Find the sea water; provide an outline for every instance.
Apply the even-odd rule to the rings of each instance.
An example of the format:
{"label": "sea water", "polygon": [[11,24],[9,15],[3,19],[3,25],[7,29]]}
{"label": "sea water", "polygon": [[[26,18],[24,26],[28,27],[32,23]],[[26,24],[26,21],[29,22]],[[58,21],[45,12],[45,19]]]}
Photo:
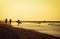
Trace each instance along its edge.
{"label": "sea water", "polygon": [[[41,33],[49,34],[49,35],[53,35],[54,36],[60,37],[60,25],[52,25],[52,24],[60,24],[60,23],[52,23],[52,24],[51,23],[40,23],[39,25],[38,23],[24,23],[24,22],[21,24],[18,25],[17,23],[12,23],[13,27],[17,27],[17,28],[32,29],[35,30]],[[51,24],[50,26],[49,24]]]}

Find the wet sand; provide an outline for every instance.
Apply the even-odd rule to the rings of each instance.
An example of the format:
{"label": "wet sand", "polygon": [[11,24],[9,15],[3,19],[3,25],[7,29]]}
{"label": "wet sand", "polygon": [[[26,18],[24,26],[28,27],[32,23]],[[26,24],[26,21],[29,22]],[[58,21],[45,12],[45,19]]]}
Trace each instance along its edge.
{"label": "wet sand", "polygon": [[[3,38],[2,36],[4,35],[4,39],[7,38],[8,35],[8,38],[10,38],[10,39],[60,39],[60,37],[55,37],[56,36],[48,35],[48,34],[41,33],[34,30],[30,30],[30,29],[24,29],[24,28],[16,28],[16,27],[12,27],[12,25],[9,25],[9,24],[2,24],[0,23],[0,34],[1,34],[0,36],[0,39],[1,37]],[[2,35],[2,34],[4,34]],[[1,36],[2,35],[2,36]]]}

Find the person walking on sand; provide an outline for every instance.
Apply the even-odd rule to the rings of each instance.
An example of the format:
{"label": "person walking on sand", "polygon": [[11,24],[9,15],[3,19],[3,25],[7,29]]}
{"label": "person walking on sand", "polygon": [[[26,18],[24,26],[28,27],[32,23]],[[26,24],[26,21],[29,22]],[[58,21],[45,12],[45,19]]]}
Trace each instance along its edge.
{"label": "person walking on sand", "polygon": [[19,26],[20,22],[21,23],[19,19],[17,22]]}
{"label": "person walking on sand", "polygon": [[11,18],[9,21],[10,25],[12,21],[12,20]]}
{"label": "person walking on sand", "polygon": [[7,25],[8,20],[6,17],[5,22]]}

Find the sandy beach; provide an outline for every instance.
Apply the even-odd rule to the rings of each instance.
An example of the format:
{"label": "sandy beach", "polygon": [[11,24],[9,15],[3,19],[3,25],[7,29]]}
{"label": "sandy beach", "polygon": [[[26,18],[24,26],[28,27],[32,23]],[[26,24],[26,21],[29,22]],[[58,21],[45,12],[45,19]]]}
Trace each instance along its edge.
{"label": "sandy beach", "polygon": [[[4,36],[5,36],[4,39],[5,39],[5,37],[7,37],[8,36],[9,38],[13,39],[13,38],[16,39],[17,38],[17,39],[60,39],[60,37],[55,37],[56,36],[48,35],[48,34],[41,33],[34,30],[30,30],[30,29],[24,29],[24,28],[16,28],[16,27],[12,27],[12,25],[9,25],[9,24],[0,23],[0,34],[1,34],[0,37],[1,38],[1,35],[3,36],[2,34],[4,34]],[[5,33],[5,32],[7,32]],[[12,38],[12,37],[14,37]],[[3,31],[4,31],[4,32]],[[10,32],[10,33],[9,33]],[[5,35],[6,34],[6,35]]]}

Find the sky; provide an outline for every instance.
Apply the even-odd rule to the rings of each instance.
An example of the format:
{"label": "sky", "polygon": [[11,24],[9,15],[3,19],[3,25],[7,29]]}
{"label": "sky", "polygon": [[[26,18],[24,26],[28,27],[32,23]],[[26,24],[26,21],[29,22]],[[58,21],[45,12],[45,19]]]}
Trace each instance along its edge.
{"label": "sky", "polygon": [[0,0],[0,20],[4,20],[6,18],[14,20],[18,20],[19,19],[23,21],[37,21],[46,20],[51,21],[52,20],[56,20],[60,21],[60,0]]}

